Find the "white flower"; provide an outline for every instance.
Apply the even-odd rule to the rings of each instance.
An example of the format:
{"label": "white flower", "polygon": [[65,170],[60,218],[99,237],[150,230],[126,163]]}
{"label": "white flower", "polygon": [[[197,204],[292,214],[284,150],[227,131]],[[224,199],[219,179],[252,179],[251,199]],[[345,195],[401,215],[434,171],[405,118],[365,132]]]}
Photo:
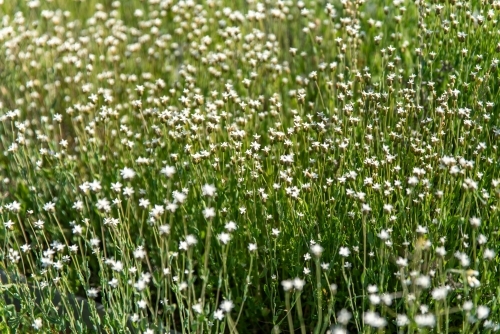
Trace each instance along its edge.
{"label": "white flower", "polygon": [[340,247],[339,254],[340,255],[343,257],[348,257],[350,255],[350,251],[349,248],[345,247]]}
{"label": "white flower", "polygon": [[364,318],[364,322],[368,325],[377,328],[382,328],[386,326],[388,322],[377,313],[373,311],[369,311],[364,313],[363,318]]}
{"label": "white flower", "polygon": [[406,315],[402,314],[398,314],[396,318],[396,323],[398,327],[402,327],[406,326],[411,323],[410,322],[409,318]]}
{"label": "white flower", "polygon": [[311,251],[316,257],[320,257],[324,249],[318,244],[315,244],[311,246]]}
{"label": "white flower", "polygon": [[384,204],[383,206],[383,210],[388,213],[391,213],[393,209],[393,206],[389,204]]}
{"label": "white flower", "polygon": [[120,272],[123,270],[123,266],[124,267],[122,262],[120,261],[114,261],[112,265],[112,270],[119,272]]}
{"label": "white flower", "polygon": [[390,237],[389,233],[385,230],[383,228],[383,231],[382,229],[378,235],[378,236],[381,240],[385,240],[384,241],[389,239]]}
{"label": "white flower", "polygon": [[21,249],[24,253],[28,252],[31,248],[32,247],[28,244],[25,244],[20,247]]}
{"label": "white flower", "polygon": [[340,324],[345,325],[347,325],[352,317],[352,315],[348,310],[344,308],[339,311],[337,315],[337,320]]}
{"label": "white flower", "polygon": [[184,192],[174,191],[172,193],[175,203],[176,202],[181,204],[186,200],[187,196]]}
{"label": "white flower", "polygon": [[140,199],[139,200],[139,206],[145,208],[146,208],[150,205],[150,201],[147,199],[142,198]]}
{"label": "white flower", "polygon": [[125,187],[123,191],[123,194],[126,196],[130,196],[134,193],[134,189],[130,187]]}
{"label": "white flower", "polygon": [[217,238],[221,243],[226,244],[230,241],[231,237],[230,234],[223,232],[217,236]]}
{"label": "white flower", "polygon": [[370,302],[372,305],[376,305],[380,304],[381,299],[379,295],[375,294],[371,294],[369,297]]}
{"label": "white flower", "polygon": [[176,171],[174,167],[170,166],[166,166],[162,169],[161,169],[160,173],[164,174],[166,177],[170,178],[174,175]]}
{"label": "white flower", "polygon": [[199,303],[198,303],[194,305],[193,304],[192,308],[196,313],[201,314],[202,312],[202,305]]}
{"label": "white flower", "polygon": [[188,245],[187,242],[183,241],[179,242],[179,250],[186,250],[188,249]]}
{"label": "white flower", "polygon": [[125,179],[131,179],[135,177],[136,173],[133,169],[126,167],[124,167],[120,172],[120,173],[124,180]]}
{"label": "white flower", "polygon": [[429,288],[431,284],[431,280],[429,276],[425,275],[420,275],[415,281],[416,285],[421,287],[425,289]]}
{"label": "white flower", "polygon": [[215,209],[210,207],[208,207],[203,210],[203,214],[205,218],[206,219],[210,219],[216,216]]}
{"label": "white flower", "polygon": [[426,314],[420,314],[416,315],[414,319],[418,327],[434,327],[435,325],[436,320],[434,315],[430,313]]}
{"label": "white flower", "polygon": [[444,257],[446,255],[446,251],[444,247],[437,247],[436,249],[436,253],[442,257]]}
{"label": "white flower", "polygon": [[134,287],[139,291],[140,291],[144,290],[147,286],[146,282],[144,280],[140,279],[134,284]]}
{"label": "white flower", "polygon": [[478,306],[476,311],[477,317],[478,319],[483,320],[481,319],[485,319],[489,316],[490,310],[487,306],[480,305],[482,306]]}
{"label": "white flower", "polygon": [[280,233],[280,230],[275,228],[273,228],[272,231],[272,235],[277,237]]}
{"label": "white flower", "polygon": [[213,315],[215,319],[219,320],[219,321],[223,319],[224,317],[223,311],[220,309],[218,310],[216,310]]}
{"label": "white flower", "polygon": [[205,196],[211,197],[215,196],[216,192],[216,188],[214,185],[206,184],[202,186],[202,195]]}
{"label": "white flower", "polygon": [[138,307],[142,309],[145,309],[147,306],[147,302],[143,300],[141,300],[137,302]]}
{"label": "white flower", "polygon": [[100,210],[108,212],[111,210],[110,203],[106,198],[102,199],[99,199],[97,202],[96,207]]}
{"label": "white flower", "polygon": [[90,288],[87,292],[88,297],[91,298],[96,298],[98,295],[98,290],[95,288]]}
{"label": "white flower", "polygon": [[117,287],[119,282],[118,282],[117,278],[113,278],[113,279],[108,282],[108,283],[111,287],[115,288]]}
{"label": "white flower", "polygon": [[165,211],[165,210],[164,206],[160,205],[155,205],[153,209],[150,212],[150,218],[151,216],[153,220],[156,219],[158,219]]}
{"label": "white flower", "polygon": [[36,220],[38,221],[34,222],[35,227],[36,227],[40,229],[42,229],[45,223],[45,222],[41,220]]}
{"label": "white flower", "polygon": [[79,200],[75,202],[74,203],[72,207],[73,208],[78,211],[81,211],[83,208],[83,202]]}
{"label": "white flower", "polygon": [[166,234],[167,236],[170,232],[170,225],[168,224],[164,225],[159,226],[159,229],[160,235]]}
{"label": "white flower", "polygon": [[138,246],[136,250],[134,250],[133,254],[135,259],[136,258],[143,259],[146,255],[146,251],[145,251],[143,246]]}
{"label": "white flower", "polygon": [[221,304],[220,305],[220,309],[226,313],[230,312],[234,307],[234,305],[232,301],[230,300],[223,300]]}
{"label": "white flower", "polygon": [[32,326],[35,330],[38,330],[42,328],[42,319],[40,318],[36,318],[33,323]]}
{"label": "white flower", "polygon": [[73,233],[79,235],[83,232],[83,227],[80,225],[75,225],[73,228]]}
{"label": "white flower", "polygon": [[49,202],[45,204],[44,203],[43,209],[48,212],[51,211],[49,212],[54,212],[55,210],[55,204],[53,202]]}
{"label": "white flower", "polygon": [[434,300],[442,300],[446,299],[447,293],[448,293],[448,289],[445,285],[444,287],[440,287],[436,288],[432,291],[432,296]]}
{"label": "white flower", "polygon": [[362,204],[362,208],[361,211],[364,212],[371,212],[372,209],[371,208],[368,204]]}
{"label": "white flower", "polygon": [[465,301],[463,305],[463,310],[467,312],[471,311],[473,307],[474,306],[472,301],[468,300],[469,301]]}
{"label": "white flower", "polygon": [[486,260],[490,260],[494,259],[495,255],[495,251],[490,249],[485,249],[483,252],[483,258]]}
{"label": "white flower", "polygon": [[306,282],[298,277],[293,280],[293,285],[295,289],[301,291],[303,288]]}
{"label": "white flower", "polygon": [[397,265],[401,267],[407,267],[408,265],[408,260],[404,258],[400,257],[399,257],[396,262]]}
{"label": "white flower", "polygon": [[225,224],[225,229],[229,231],[230,232],[232,232],[236,230],[237,228],[237,224],[236,226],[235,222],[231,221]]}
{"label": "white flower", "polygon": [[481,224],[481,219],[476,217],[471,217],[473,218],[469,218],[471,219],[469,220],[472,227],[476,227],[476,228],[480,226]]}
{"label": "white flower", "polygon": [[186,238],[186,242],[189,246],[194,245],[197,243],[197,240],[195,236],[193,235],[187,235]]}
{"label": "white flower", "polygon": [[288,291],[292,289],[294,285],[292,280],[283,280],[281,283],[281,284],[283,287],[284,291]]}
{"label": "white flower", "polygon": [[100,182],[101,181],[95,180],[88,184],[89,187],[92,191],[97,192],[101,190],[102,188]]}
{"label": "white flower", "polygon": [[256,249],[257,251],[257,245],[253,243],[250,243],[248,246],[248,250],[251,252],[255,251]]}
{"label": "white flower", "polygon": [[4,222],[4,225],[6,229],[11,230],[12,230],[12,228],[14,224],[15,223],[11,220],[6,221],[8,222]]}
{"label": "white flower", "polygon": [[419,225],[418,226],[416,232],[420,234],[424,234],[428,233],[428,231],[427,227],[426,227]]}

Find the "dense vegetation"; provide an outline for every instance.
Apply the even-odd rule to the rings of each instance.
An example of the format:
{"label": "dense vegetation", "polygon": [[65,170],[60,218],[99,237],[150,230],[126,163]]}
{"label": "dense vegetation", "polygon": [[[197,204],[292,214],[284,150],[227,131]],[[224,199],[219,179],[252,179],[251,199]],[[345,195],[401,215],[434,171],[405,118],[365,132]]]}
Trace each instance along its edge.
{"label": "dense vegetation", "polygon": [[[173,329],[180,333],[315,333],[488,333],[500,330],[499,216],[500,174],[497,142],[500,134],[498,57],[500,50],[499,1],[375,0],[305,1],[210,1],[135,0],[125,1],[65,0],[0,0],[0,159],[1,269],[10,275],[25,275],[29,284],[44,294],[41,304],[26,284],[17,281],[1,284],[0,323],[1,332],[95,332],[99,327],[110,333],[158,333]],[[55,292],[90,297],[92,328],[82,326],[82,319],[69,312],[60,316],[51,301]],[[105,317],[98,317],[95,301],[104,304]],[[11,297],[21,301],[18,309],[8,303]]]}

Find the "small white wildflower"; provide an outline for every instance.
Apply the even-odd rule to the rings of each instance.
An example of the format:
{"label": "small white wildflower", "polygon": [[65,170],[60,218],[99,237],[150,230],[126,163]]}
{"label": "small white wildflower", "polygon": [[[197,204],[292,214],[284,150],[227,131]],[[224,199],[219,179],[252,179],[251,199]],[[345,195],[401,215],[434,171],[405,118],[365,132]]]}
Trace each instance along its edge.
{"label": "small white wildflower", "polygon": [[254,243],[250,243],[248,246],[248,250],[251,252],[256,251],[257,249],[257,245]]}
{"label": "small white wildflower", "polygon": [[48,212],[54,212],[55,210],[55,204],[53,202],[49,202],[45,204],[44,203],[43,209]]}
{"label": "small white wildflower", "polygon": [[215,209],[210,207],[208,207],[203,210],[203,215],[205,218],[206,219],[210,219],[216,216]]}
{"label": "small white wildflower", "polygon": [[147,302],[144,300],[139,300],[137,303],[138,307],[141,309],[145,309],[147,306]]}
{"label": "small white wildflower", "polygon": [[493,260],[495,257],[495,251],[490,249],[485,249],[483,252],[483,258],[486,260]]}
{"label": "small white wildflower", "polygon": [[281,284],[283,287],[284,291],[288,291],[292,289],[293,287],[293,281],[291,280],[283,280],[281,283]]}
{"label": "small white wildflower", "polygon": [[303,288],[305,284],[305,280],[303,280],[297,277],[293,281],[293,285],[295,289],[301,291]]}
{"label": "small white wildflower", "polygon": [[186,237],[186,241],[189,246],[194,245],[197,243],[197,240],[195,236],[193,235],[187,235]]}
{"label": "small white wildflower", "polygon": [[396,262],[397,265],[401,267],[407,267],[408,265],[408,260],[404,258],[400,257],[399,257]]}
{"label": "small white wildflower", "polygon": [[432,298],[435,300],[442,300],[446,299],[447,293],[448,293],[448,289],[445,285],[444,287],[440,287],[436,288],[432,291]]}
{"label": "small white wildflower", "polygon": [[83,227],[80,225],[75,225],[72,230],[74,234],[79,235],[81,235],[83,231]]}
{"label": "small white wildflower", "polygon": [[472,217],[472,219],[471,217],[469,221],[471,225],[471,226],[476,228],[480,226],[481,224],[481,219],[476,217]]}
{"label": "small white wildflower", "polygon": [[237,224],[236,226],[235,222],[231,221],[225,224],[225,229],[229,231],[230,232],[232,232],[236,230],[237,228]]}
{"label": "small white wildflower", "polygon": [[163,225],[159,226],[159,229],[160,235],[164,235],[162,234],[169,235],[170,233],[170,225],[168,224]]}
{"label": "small white wildflower", "polygon": [[431,280],[429,276],[425,275],[420,275],[415,281],[416,285],[420,287],[425,289],[429,288],[431,284]]}
{"label": "small white wildflower", "polygon": [[345,247],[340,247],[339,254],[340,255],[343,257],[348,257],[350,255],[350,251],[349,248]]}
{"label": "small white wildflower", "polygon": [[381,233],[378,233],[378,237],[382,240],[385,241],[389,239],[390,237],[389,233],[385,230],[384,229],[379,232]]}
{"label": "small white wildflower", "polygon": [[315,244],[311,246],[311,251],[316,257],[320,257],[324,249],[319,244]]}
{"label": "small white wildflower", "polygon": [[231,235],[227,233],[223,232],[217,236],[217,238],[221,243],[226,244],[230,241],[231,237]]}
{"label": "small white wildflower", "polygon": [[414,319],[418,327],[429,327],[431,328],[435,326],[436,320],[434,314],[428,313],[426,314],[417,314]]}
{"label": "small white wildflower", "polygon": [[161,169],[160,173],[165,175],[166,177],[170,178],[174,175],[176,171],[174,167],[170,166],[166,166],[162,169]]}
{"label": "small white wildflower", "polygon": [[216,188],[214,185],[206,184],[202,186],[202,195],[205,196],[212,197],[216,195]]}
{"label": "small white wildflower", "polygon": [[230,300],[223,300],[220,305],[219,308],[226,313],[232,312],[231,311],[234,307],[234,305],[232,301]]}
{"label": "small white wildflower", "polygon": [[396,318],[396,323],[398,327],[402,327],[406,326],[410,324],[410,321],[408,317],[404,314],[398,314]]}
{"label": "small white wildflower", "polygon": [[481,320],[485,319],[489,316],[490,310],[487,306],[481,305],[477,307],[476,314],[478,319]]}
{"label": "small white wildflower", "polygon": [[131,179],[135,177],[136,173],[133,169],[126,167],[124,167],[120,172],[121,175],[123,179]]}
{"label": "small white wildflower", "polygon": [[219,321],[223,319],[224,317],[223,311],[220,309],[219,309],[215,311],[213,315],[215,319],[219,320]]}
{"label": "small white wildflower", "polygon": [[113,278],[113,279],[108,282],[108,283],[112,288],[116,288],[117,287],[119,282],[118,282],[117,278]]}
{"label": "small white wildflower", "polygon": [[121,272],[122,271],[124,267],[122,262],[120,261],[117,261],[113,262],[113,263],[112,267],[111,267],[113,271]]}
{"label": "small white wildflower", "polygon": [[33,323],[32,326],[35,330],[40,330],[42,327],[42,319],[40,318],[36,318]]}
{"label": "small white wildflower", "polygon": [[193,304],[192,308],[196,313],[201,314],[203,310],[202,309],[202,305],[199,303],[198,303],[194,305]]}
{"label": "small white wildflower", "polygon": [[95,288],[90,288],[87,292],[88,297],[91,298],[96,298],[98,295],[98,290]]}
{"label": "small white wildflower", "polygon": [[346,325],[347,325],[352,317],[352,314],[346,309],[341,309],[341,310],[337,315],[337,322],[345,326]]}
{"label": "small white wildflower", "polygon": [[363,317],[366,324],[372,327],[378,328],[382,328],[386,326],[388,324],[387,323],[386,319],[382,318],[379,314],[373,311],[368,311],[364,313]]}

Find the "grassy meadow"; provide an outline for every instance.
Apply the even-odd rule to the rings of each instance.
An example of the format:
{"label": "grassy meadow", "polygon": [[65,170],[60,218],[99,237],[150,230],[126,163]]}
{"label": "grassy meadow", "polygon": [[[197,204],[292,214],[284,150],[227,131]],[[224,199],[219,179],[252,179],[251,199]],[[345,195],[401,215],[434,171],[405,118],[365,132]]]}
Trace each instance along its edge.
{"label": "grassy meadow", "polygon": [[[0,333],[8,333],[298,333],[494,333],[500,329],[500,166],[498,141],[500,134],[500,2],[496,0],[335,0],[327,1],[183,0],[0,0],[0,152],[0,271],[11,277],[0,284]],[[90,315],[86,324],[76,312],[58,312],[70,302],[69,295],[87,298]],[[55,294],[63,296],[62,304],[53,304]]]}

